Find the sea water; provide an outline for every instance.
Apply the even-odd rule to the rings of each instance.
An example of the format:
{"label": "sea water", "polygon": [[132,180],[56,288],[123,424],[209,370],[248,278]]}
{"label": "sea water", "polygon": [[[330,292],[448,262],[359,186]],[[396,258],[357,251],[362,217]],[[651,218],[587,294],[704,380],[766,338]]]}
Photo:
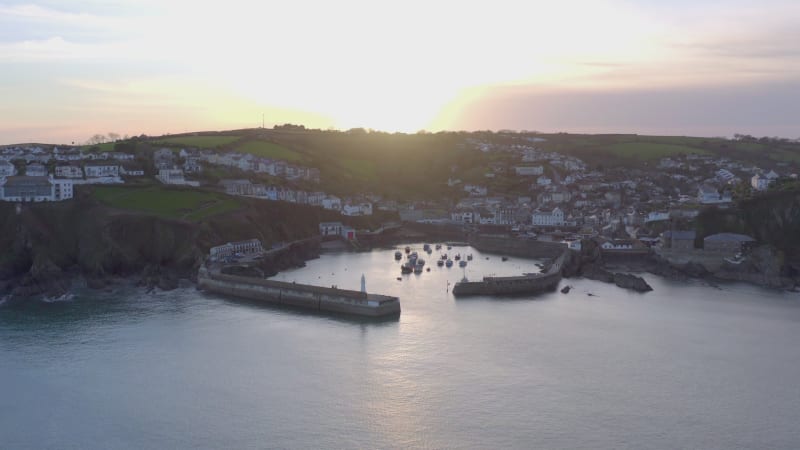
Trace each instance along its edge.
{"label": "sea water", "polygon": [[441,252],[475,256],[466,268],[435,266],[440,250],[429,256],[414,246],[431,271],[402,276],[392,249],[360,253],[325,254],[303,268],[279,274],[276,279],[358,290],[363,273],[367,291],[401,297],[402,313],[397,320],[377,321],[315,313],[205,294],[189,288],[151,294],[132,288],[112,293],[85,291],[58,303],[40,301],[0,306],[0,449],[283,448],[705,448],[800,448],[800,297],[741,284],[713,285],[703,281],[675,282],[644,274],[655,291],[643,294],[584,279],[562,280],[574,288],[566,295],[557,291],[527,298],[452,297],[451,288],[458,279],[538,271],[538,261],[487,255],[463,246]]}

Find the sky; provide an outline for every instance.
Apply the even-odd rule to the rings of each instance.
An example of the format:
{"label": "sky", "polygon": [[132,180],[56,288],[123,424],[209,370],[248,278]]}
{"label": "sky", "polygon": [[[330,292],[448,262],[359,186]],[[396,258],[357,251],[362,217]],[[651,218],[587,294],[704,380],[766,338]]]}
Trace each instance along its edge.
{"label": "sky", "polygon": [[317,1],[89,0],[20,2],[0,0],[0,144],[24,142],[83,143],[95,134],[147,135],[253,127],[293,122],[315,128],[370,128],[388,131],[509,129],[548,132],[626,133],[713,136],[732,136],[736,133],[800,138],[800,0],[621,0],[363,1],[359,0]]}

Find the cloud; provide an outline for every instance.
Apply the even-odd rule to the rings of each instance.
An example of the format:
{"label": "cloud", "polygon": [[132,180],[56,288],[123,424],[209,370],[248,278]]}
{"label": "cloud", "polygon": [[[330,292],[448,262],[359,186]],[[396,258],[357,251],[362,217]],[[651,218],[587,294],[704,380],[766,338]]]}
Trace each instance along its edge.
{"label": "cloud", "polygon": [[796,137],[800,128],[800,80],[779,83],[769,82],[739,86],[707,85],[669,88],[635,89],[613,92],[601,90],[545,90],[528,87],[504,87],[485,90],[460,107],[452,117],[441,118],[441,128],[460,129],[482,129],[491,128],[534,129],[542,131],[599,132],[625,132],[647,134],[682,134],[706,136],[731,135],[738,132],[759,135]]}

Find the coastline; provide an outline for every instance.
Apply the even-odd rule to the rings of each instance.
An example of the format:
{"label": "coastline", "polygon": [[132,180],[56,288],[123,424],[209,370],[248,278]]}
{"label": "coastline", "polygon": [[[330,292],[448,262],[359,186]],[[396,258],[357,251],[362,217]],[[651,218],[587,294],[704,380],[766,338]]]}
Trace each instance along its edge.
{"label": "coastline", "polygon": [[[727,267],[717,271],[710,271],[701,265],[689,263],[677,264],[656,254],[636,255],[615,254],[611,257],[602,253],[593,242],[587,240],[579,252],[565,264],[563,277],[567,279],[582,277],[616,284],[621,287],[646,292],[650,287],[642,285],[635,274],[648,273],[676,281],[695,279],[712,283],[741,282],[761,287],[791,292],[797,292],[798,279],[756,272],[736,272]],[[138,273],[103,275],[87,275],[75,269],[63,271],[48,261],[33,265],[29,272],[0,281],[0,306],[32,298],[58,298],[73,293],[75,289],[84,287],[100,291],[113,291],[119,287],[134,286],[144,287],[148,293],[154,290],[169,291],[185,285],[197,286],[197,270],[203,262],[198,260],[193,268],[178,268],[173,266],[148,264]],[[390,248],[407,243],[432,242],[442,238],[442,232],[431,235],[412,230],[410,235],[405,232],[384,236],[358,248],[340,240],[325,242],[318,237],[300,240],[270,251],[269,257],[260,261],[257,266],[266,279],[287,269],[305,266],[306,261],[318,258],[322,252],[349,252],[368,251],[379,248]],[[565,250],[564,244],[493,236],[472,235],[465,238],[465,242],[484,252],[528,258],[553,260]],[[465,237],[456,233],[443,233],[451,238]]]}

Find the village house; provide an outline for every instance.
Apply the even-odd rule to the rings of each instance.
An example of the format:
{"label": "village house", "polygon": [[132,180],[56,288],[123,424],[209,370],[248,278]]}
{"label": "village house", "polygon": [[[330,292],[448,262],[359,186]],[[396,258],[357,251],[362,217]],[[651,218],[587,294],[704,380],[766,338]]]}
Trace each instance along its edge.
{"label": "village house", "polygon": [[47,175],[47,171],[46,167],[42,164],[38,163],[30,163],[26,167],[25,175],[31,177],[38,177]]}
{"label": "village house", "polygon": [[451,219],[453,222],[462,223],[468,224],[477,223],[479,219],[476,219],[477,214],[470,210],[459,210],[451,213]]}
{"label": "village house", "polygon": [[212,247],[209,251],[212,262],[226,258],[246,256],[251,257],[262,255],[264,251],[262,244],[258,239],[250,239],[250,240],[227,243],[219,246]]}
{"label": "village house", "polygon": [[250,180],[242,179],[222,179],[219,183],[224,189],[227,194],[232,195],[250,195],[252,191],[252,184]]}
{"label": "village house", "polygon": [[320,235],[325,236],[341,236],[343,226],[341,222],[323,222],[319,224]]}
{"label": "village house", "polygon": [[121,175],[132,177],[135,176],[144,176],[144,171],[142,167],[138,164],[130,162],[123,162],[120,166],[120,171]]}
{"label": "village house", "polygon": [[160,169],[156,177],[161,183],[166,184],[183,185],[187,184],[184,175],[183,171],[180,169]]}
{"label": "village house", "polygon": [[135,155],[127,153],[119,152],[107,152],[102,154],[106,157],[103,159],[111,159],[119,161],[130,161],[135,159]]}
{"label": "village house", "polygon": [[755,174],[751,179],[751,184],[752,188],[759,191],[763,191],[767,189],[772,180],[771,180],[766,177],[759,174]]}
{"label": "village house", "polygon": [[314,206],[321,206],[324,199],[325,199],[326,195],[324,192],[316,191],[308,194],[307,200],[307,204]]}
{"label": "village house", "polygon": [[162,148],[153,152],[153,160],[156,170],[165,169],[172,169],[174,166],[174,162],[175,156],[172,150],[168,148]]}
{"label": "village house", "polygon": [[321,202],[321,206],[325,209],[330,210],[335,210],[339,211],[342,207],[341,199],[333,195],[329,195],[324,198]]}
{"label": "village house", "polygon": [[552,183],[551,179],[545,176],[541,176],[537,178],[537,185],[542,186],[548,186]]}
{"label": "village house", "polygon": [[732,201],[730,193],[726,193],[722,195],[714,188],[710,186],[704,184],[699,186],[698,190],[697,199],[701,204],[713,204],[728,203]]}
{"label": "village house", "polygon": [[0,177],[14,176],[17,172],[16,168],[13,164],[9,162],[4,160],[0,160]]}
{"label": "village house", "polygon": [[541,166],[516,166],[515,171],[516,175],[521,176],[533,176],[542,175],[545,169]]}
{"label": "village house", "polygon": [[648,248],[645,245],[637,240],[629,239],[614,239],[610,240],[604,240],[600,246],[603,251],[616,252],[639,252]]}
{"label": "village house", "polygon": [[119,175],[119,165],[99,165],[89,164],[84,167],[84,171],[87,178],[118,177]]}
{"label": "village house", "polygon": [[531,221],[533,225],[540,226],[560,226],[565,224],[564,216],[564,212],[560,208],[556,207],[550,212],[534,211],[531,217],[532,217]]}
{"label": "village house", "polygon": [[346,203],[342,208],[341,213],[342,215],[351,216],[372,215],[372,204],[368,202],[362,202],[360,203]]}
{"label": "village house", "polygon": [[61,178],[83,178],[83,171],[81,167],[77,165],[62,165],[56,166],[55,171],[55,176]]}
{"label": "village house", "polygon": [[183,171],[186,173],[201,173],[203,169],[202,165],[201,165],[198,157],[192,156],[187,156],[183,165]]}
{"label": "village house", "polygon": [[63,179],[57,180],[47,176],[12,176],[4,178],[0,178],[0,200],[12,202],[38,202],[67,200],[73,198],[73,182],[69,179]]}

